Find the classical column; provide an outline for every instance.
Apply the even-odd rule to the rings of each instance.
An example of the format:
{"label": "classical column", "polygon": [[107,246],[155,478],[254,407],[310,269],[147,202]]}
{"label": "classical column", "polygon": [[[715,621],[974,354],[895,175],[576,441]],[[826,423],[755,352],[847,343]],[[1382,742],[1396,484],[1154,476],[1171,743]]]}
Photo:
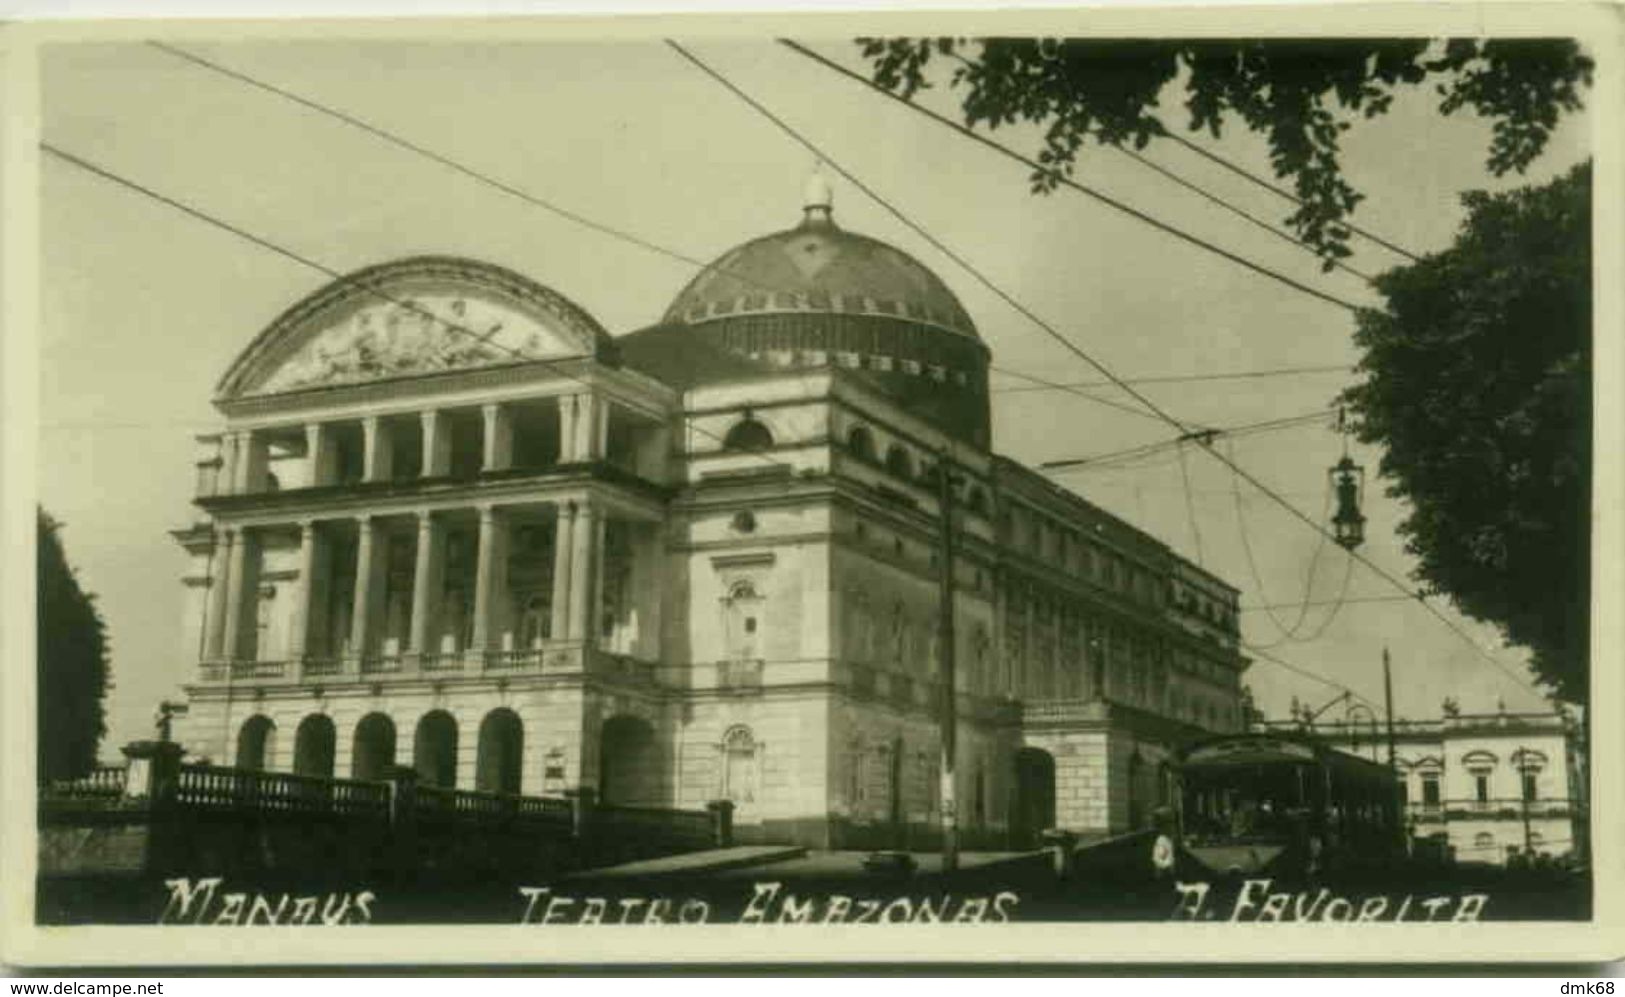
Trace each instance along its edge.
{"label": "classical column", "polygon": [[225,495],[234,493],[237,476],[238,446],[237,433],[223,432],[220,439],[220,449],[222,463],[217,481],[217,494]]}
{"label": "classical column", "polygon": [[592,617],[594,609],[592,604],[596,586],[600,514],[585,498],[577,507],[573,525],[569,603],[570,625],[570,638],[590,643],[594,636]]}
{"label": "classical column", "polygon": [[253,436],[251,431],[240,431],[235,434],[235,459],[233,474],[232,490],[234,494],[244,494],[249,493],[253,460],[252,456]]}
{"label": "classical column", "polygon": [[599,410],[601,406],[596,396],[589,391],[575,396],[575,407],[573,459],[579,462],[595,461],[602,458],[603,454],[600,445]]}
{"label": "classical column", "polygon": [[393,451],[389,426],[376,416],[369,416],[362,419],[363,433],[363,481],[368,482],[386,481],[391,477]]}
{"label": "classical column", "polygon": [[573,545],[574,541],[574,522],[576,510],[573,501],[557,504],[555,547],[555,559],[551,608],[551,637],[557,640],[571,639],[576,635],[571,632],[570,601]]}
{"label": "classical column", "polygon": [[298,577],[295,590],[295,617],[290,635],[288,657],[295,661],[302,659],[307,651],[312,630],[312,608],[316,587],[314,581],[316,562],[316,526],[313,520],[303,520],[300,524],[300,547]]}
{"label": "classical column", "polygon": [[440,524],[428,510],[418,512],[418,528],[411,615],[410,649],[419,656],[433,651],[430,645],[433,635],[432,617],[435,606],[434,596],[442,588],[442,549]]}
{"label": "classical column", "polygon": [[501,404],[487,404],[481,407],[484,420],[482,471],[502,470],[511,466],[512,439],[511,422],[507,409]]}
{"label": "classical column", "polygon": [[559,441],[559,463],[564,464],[572,463],[577,460],[576,449],[577,395],[560,395],[557,400],[558,405],[560,434]]}
{"label": "classical column", "polygon": [[493,610],[497,596],[498,572],[498,540],[499,520],[493,506],[486,505],[479,508],[479,517],[473,631],[470,650],[484,652],[494,649]]}
{"label": "classical column", "polygon": [[450,435],[446,417],[439,410],[428,410],[421,413],[423,450],[421,476],[428,478],[444,476],[449,473]]}
{"label": "classical column", "polygon": [[227,563],[225,605],[221,658],[235,660],[240,652],[242,616],[245,601],[243,587],[245,568],[244,562],[247,536],[234,529],[227,533]]}
{"label": "classical column", "polygon": [[309,483],[312,487],[332,484],[331,451],[331,438],[325,426],[319,423],[310,423],[305,426]]}
{"label": "classical column", "polygon": [[204,654],[205,660],[220,660],[224,654],[225,623],[229,610],[230,576],[230,564],[236,539],[233,531],[221,530],[217,533],[211,571],[207,628]]}
{"label": "classical column", "polygon": [[370,650],[369,643],[373,630],[373,612],[381,580],[377,576],[378,556],[381,546],[377,520],[371,516],[362,516],[357,519],[358,537],[354,595],[352,605],[350,655],[357,658],[365,658]]}

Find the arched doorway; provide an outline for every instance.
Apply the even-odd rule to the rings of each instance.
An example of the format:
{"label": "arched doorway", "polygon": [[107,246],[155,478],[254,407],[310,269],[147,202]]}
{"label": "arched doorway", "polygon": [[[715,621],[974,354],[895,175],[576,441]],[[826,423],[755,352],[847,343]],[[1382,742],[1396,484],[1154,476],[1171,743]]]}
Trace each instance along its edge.
{"label": "arched doorway", "polygon": [[235,768],[249,771],[266,771],[271,767],[274,742],[275,726],[270,719],[262,715],[255,715],[244,722],[240,729],[236,747]]}
{"label": "arched doorway", "polygon": [[630,805],[659,803],[658,794],[660,781],[659,758],[652,727],[643,719],[630,716],[616,716],[605,722],[600,732],[599,797],[604,803]]}
{"label": "arched doorway", "polygon": [[296,732],[294,758],[294,770],[296,774],[331,778],[334,773],[334,764],[336,733],[332,720],[324,714],[311,714],[304,718],[299,725]]}
{"label": "arched doorway", "polygon": [[1056,825],[1055,762],[1048,752],[1037,748],[1025,747],[1018,750],[1015,756],[1016,797],[1012,825],[1018,846],[1030,846],[1036,844],[1038,833]]}
{"label": "arched doorway", "polygon": [[456,782],[457,742],[458,732],[455,720],[445,710],[434,710],[424,715],[417,724],[414,740],[413,766],[422,785],[445,788],[454,787]]}
{"label": "arched doorway", "polygon": [[479,732],[476,766],[476,788],[482,791],[516,795],[520,793],[523,734],[522,722],[515,712],[507,708],[498,708],[489,712],[482,721]]}
{"label": "arched doorway", "polygon": [[397,736],[394,722],[386,714],[375,712],[364,716],[356,726],[353,741],[352,777],[361,780],[380,780],[388,778],[390,769],[395,765]]}

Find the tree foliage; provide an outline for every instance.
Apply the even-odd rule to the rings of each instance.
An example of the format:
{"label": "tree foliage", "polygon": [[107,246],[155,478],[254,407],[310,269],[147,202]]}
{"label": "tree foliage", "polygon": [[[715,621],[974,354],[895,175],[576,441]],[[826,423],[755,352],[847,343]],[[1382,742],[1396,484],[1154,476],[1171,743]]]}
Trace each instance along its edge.
{"label": "tree foliage", "polygon": [[105,695],[109,687],[108,643],[104,624],[91,595],[84,592],[67,560],[59,535],[60,525],[41,509],[37,515],[38,630],[37,665],[37,722],[39,779],[46,780],[73,778],[87,773],[95,764],[100,739],[105,733]]}
{"label": "tree foliage", "polygon": [[1356,337],[1364,380],[1345,392],[1360,440],[1384,446],[1380,470],[1393,494],[1413,509],[1399,528],[1408,550],[1420,560],[1414,576],[1431,590],[1449,595],[1467,615],[1499,625],[1508,641],[1532,649],[1536,673],[1555,693],[1572,702],[1586,702],[1589,619],[1591,420],[1591,169],[1585,163],[1549,184],[1494,195],[1473,191],[1462,196],[1469,215],[1450,249],[1379,277],[1387,308],[1362,312]]}
{"label": "tree foliage", "polygon": [[1087,138],[1104,145],[1141,147],[1170,132],[1157,113],[1159,99],[1168,85],[1183,78],[1189,129],[1219,136],[1226,119],[1237,118],[1251,131],[1266,135],[1276,176],[1291,182],[1301,205],[1286,221],[1330,268],[1350,252],[1348,219],[1363,196],[1341,175],[1340,138],[1356,120],[1384,114],[1399,90],[1433,81],[1445,115],[1467,106],[1494,122],[1487,166],[1497,176],[1524,169],[1544,148],[1562,113],[1580,109],[1580,87],[1590,85],[1593,64],[1572,41],[1539,39],[1430,42],[1424,39],[1232,40],[1122,40],[1063,38],[862,38],[857,40],[878,84],[907,98],[930,85],[926,70],[934,58],[953,63],[948,86],[963,93],[962,109],[967,125],[994,127],[1025,121],[1045,129],[1031,184],[1035,193],[1048,193],[1071,174]]}

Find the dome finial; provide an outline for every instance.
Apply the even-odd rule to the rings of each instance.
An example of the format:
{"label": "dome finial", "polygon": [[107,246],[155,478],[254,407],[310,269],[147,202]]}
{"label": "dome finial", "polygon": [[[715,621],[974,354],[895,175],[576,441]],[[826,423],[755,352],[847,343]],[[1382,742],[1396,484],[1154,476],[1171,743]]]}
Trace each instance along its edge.
{"label": "dome finial", "polygon": [[832,208],[833,194],[830,184],[821,171],[819,165],[815,165],[805,184],[803,197],[804,225],[832,224]]}

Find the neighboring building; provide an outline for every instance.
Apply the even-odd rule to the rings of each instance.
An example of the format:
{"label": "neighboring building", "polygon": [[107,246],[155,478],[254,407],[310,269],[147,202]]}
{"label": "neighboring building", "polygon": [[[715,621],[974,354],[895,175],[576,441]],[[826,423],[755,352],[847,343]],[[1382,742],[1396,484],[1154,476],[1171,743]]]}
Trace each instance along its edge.
{"label": "neighboring building", "polygon": [[[1575,761],[1576,732],[1572,723],[1561,713],[1516,713],[1462,714],[1452,709],[1438,720],[1395,722],[1395,756],[1413,836],[1443,838],[1459,861],[1503,864],[1514,851],[1559,856],[1573,851],[1585,818],[1584,784]],[[1387,729],[1370,715],[1362,720],[1314,724],[1314,732],[1344,750],[1379,761],[1387,759]],[[1278,722],[1262,725],[1268,728],[1298,727],[1294,724]]]}
{"label": "neighboring building", "polygon": [[1170,790],[1165,760],[1183,739],[1242,727],[1236,590],[1176,556],[1162,543],[989,449],[988,351],[954,294],[903,252],[835,226],[826,189],[813,183],[801,225],[739,246],[695,278],[656,325],[615,339],[562,295],[502,268],[462,259],[413,258],[370,268],[328,285],[289,309],[248,345],[218,386],[223,432],[202,438],[197,524],[175,534],[188,553],[187,649],[200,663],[181,737],[192,752],[230,764],[370,779],[408,763],[430,784],[544,795],[589,786],[610,802],[689,808],[730,797],[741,836],[852,846],[929,843],[939,827],[939,481],[946,458],[954,492],[959,802],[967,842],[1004,842],[1052,825],[1095,834],[1142,825]]}

